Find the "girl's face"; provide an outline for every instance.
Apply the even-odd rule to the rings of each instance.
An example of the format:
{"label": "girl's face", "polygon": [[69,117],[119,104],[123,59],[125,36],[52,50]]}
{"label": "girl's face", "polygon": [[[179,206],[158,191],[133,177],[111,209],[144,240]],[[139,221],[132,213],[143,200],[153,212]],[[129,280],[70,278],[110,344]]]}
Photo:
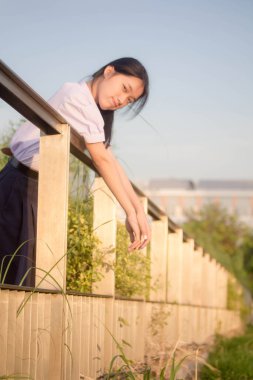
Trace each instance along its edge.
{"label": "girl's face", "polygon": [[93,95],[97,104],[99,105],[102,110],[116,110],[124,107],[129,104],[134,102],[143,94],[144,88],[143,81],[137,77],[125,75],[120,73],[116,72],[113,66],[107,66],[104,71],[104,75],[97,79],[97,83],[94,87]]}

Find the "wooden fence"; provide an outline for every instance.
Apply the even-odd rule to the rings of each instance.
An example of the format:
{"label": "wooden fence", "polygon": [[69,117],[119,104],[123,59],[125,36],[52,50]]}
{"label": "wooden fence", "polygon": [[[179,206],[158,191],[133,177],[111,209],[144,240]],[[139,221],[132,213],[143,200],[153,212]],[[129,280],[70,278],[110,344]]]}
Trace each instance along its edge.
{"label": "wooden fence", "polygon": [[[194,342],[203,343],[217,331],[223,334],[241,327],[239,311],[227,310],[227,286],[228,274],[224,268],[213,259],[177,226],[149,199],[139,189],[135,188],[151,218],[152,237],[150,248],[152,285],[156,283],[157,291],[151,290],[148,299],[120,299],[115,296],[115,276],[113,270],[105,271],[101,282],[94,284],[92,294],[72,294],[66,291],[66,263],[69,153],[73,154],[85,164],[94,169],[90,160],[83,152],[84,148],[83,142],[67,122],[1,61],[0,85],[1,97],[24,116],[38,126],[45,133],[41,136],[40,147],[40,171],[38,213],[36,290],[4,285],[0,286],[0,376],[14,374],[27,375],[34,379],[54,380],[59,379],[83,379],[88,376],[94,379],[106,371],[112,358],[118,352],[114,339],[124,346],[124,351],[129,358],[143,362],[150,349],[154,354],[157,346],[173,346],[178,339],[186,343]],[[95,179],[94,191],[94,227],[104,247],[114,248],[116,243],[116,201],[100,177]],[[57,281],[57,286],[47,276],[43,276],[44,271],[49,272]],[[115,261],[115,252],[111,257],[111,261]],[[123,343],[128,342],[131,346]]]}

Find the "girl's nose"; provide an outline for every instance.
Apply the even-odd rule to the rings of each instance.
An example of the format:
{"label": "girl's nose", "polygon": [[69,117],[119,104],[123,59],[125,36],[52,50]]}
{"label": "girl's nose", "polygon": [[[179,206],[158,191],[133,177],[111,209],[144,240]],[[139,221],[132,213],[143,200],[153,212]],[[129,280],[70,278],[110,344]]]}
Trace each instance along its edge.
{"label": "girl's nose", "polygon": [[118,98],[119,107],[126,106],[124,105],[128,104],[128,95],[126,94],[124,94],[119,97]]}

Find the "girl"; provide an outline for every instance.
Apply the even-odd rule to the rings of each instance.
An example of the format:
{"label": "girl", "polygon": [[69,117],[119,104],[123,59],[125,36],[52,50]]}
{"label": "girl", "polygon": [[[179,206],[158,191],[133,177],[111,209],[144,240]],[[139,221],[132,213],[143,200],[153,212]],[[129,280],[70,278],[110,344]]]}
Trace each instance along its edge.
{"label": "girl", "polygon": [[[49,100],[49,104],[56,109],[83,138],[94,164],[126,213],[126,227],[131,239],[129,251],[144,248],[150,240],[150,231],[144,211],[124,171],[114,156],[110,148],[114,111],[128,105],[134,107],[135,113],[139,113],[148,99],[149,82],[146,70],[138,60],[131,58],[121,58],[109,63],[94,73],[88,82],[82,81],[78,83],[65,83],[55,95]],[[35,247],[39,158],[39,147],[40,129],[30,123],[25,123],[17,131],[13,137],[10,146],[10,153],[12,157],[0,174],[0,261],[2,277],[8,262],[18,247],[17,253],[12,261],[4,282],[11,284],[19,284],[27,270],[35,267]],[[34,286],[34,269],[31,269],[23,284],[27,286]]]}

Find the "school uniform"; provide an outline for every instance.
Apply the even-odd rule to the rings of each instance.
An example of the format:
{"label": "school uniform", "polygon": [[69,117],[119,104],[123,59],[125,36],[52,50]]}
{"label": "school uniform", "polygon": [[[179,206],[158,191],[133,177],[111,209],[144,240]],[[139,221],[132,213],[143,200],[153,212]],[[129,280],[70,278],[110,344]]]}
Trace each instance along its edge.
{"label": "school uniform", "polygon": [[[25,122],[15,133],[10,144],[11,157],[8,163],[0,173],[0,282],[19,285],[26,273],[28,274],[22,284],[26,286],[34,286],[36,261],[35,256],[38,184],[39,162],[39,149],[40,129],[31,123]],[[77,83],[65,83],[48,102],[52,107],[56,109],[77,132],[89,143],[103,142],[105,139],[103,118],[85,81]],[[3,282],[4,272],[7,274]]]}

